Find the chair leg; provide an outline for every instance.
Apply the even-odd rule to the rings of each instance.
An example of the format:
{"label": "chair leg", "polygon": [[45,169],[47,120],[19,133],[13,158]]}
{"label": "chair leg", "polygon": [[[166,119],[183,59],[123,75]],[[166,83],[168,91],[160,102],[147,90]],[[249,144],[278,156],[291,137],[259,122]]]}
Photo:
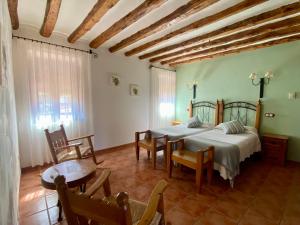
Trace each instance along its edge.
{"label": "chair leg", "polygon": [[168,159],[167,168],[168,174],[168,178],[171,178],[172,176],[173,165],[173,161],[170,159],[169,161]]}
{"label": "chair leg", "polygon": [[153,169],[156,169],[156,149],[154,148],[152,148],[152,159]]}
{"label": "chair leg", "polygon": [[140,148],[137,144],[136,146],[136,156],[137,162],[139,159]]}
{"label": "chair leg", "polygon": [[164,163],[164,167],[167,168],[167,151],[165,148],[163,151]]}
{"label": "chair leg", "polygon": [[207,169],[208,182],[209,186],[212,182],[213,172],[213,162],[211,163],[210,164]]}
{"label": "chair leg", "polygon": [[147,155],[148,161],[150,158],[150,152],[151,151],[147,150]]}
{"label": "chair leg", "polygon": [[196,171],[196,185],[198,193],[202,192],[201,191],[202,181],[202,174],[203,176],[202,172],[202,168],[197,168]]}

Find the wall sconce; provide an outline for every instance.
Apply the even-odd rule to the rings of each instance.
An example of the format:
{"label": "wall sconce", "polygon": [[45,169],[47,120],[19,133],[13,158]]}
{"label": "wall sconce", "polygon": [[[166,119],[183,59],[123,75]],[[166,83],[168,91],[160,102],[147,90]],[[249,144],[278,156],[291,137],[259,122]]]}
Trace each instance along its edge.
{"label": "wall sconce", "polygon": [[269,71],[265,73],[264,77],[259,78],[259,81],[257,82],[254,81],[257,79],[257,74],[255,73],[251,73],[249,77],[249,79],[251,79],[253,85],[256,86],[260,85],[260,98],[263,98],[264,92],[264,85],[268,85],[270,81],[270,79],[274,77],[273,73],[270,71]]}
{"label": "wall sconce", "polygon": [[197,98],[196,97],[196,91],[198,83],[199,82],[195,80],[187,84],[188,89],[192,89],[193,91],[193,99]]}

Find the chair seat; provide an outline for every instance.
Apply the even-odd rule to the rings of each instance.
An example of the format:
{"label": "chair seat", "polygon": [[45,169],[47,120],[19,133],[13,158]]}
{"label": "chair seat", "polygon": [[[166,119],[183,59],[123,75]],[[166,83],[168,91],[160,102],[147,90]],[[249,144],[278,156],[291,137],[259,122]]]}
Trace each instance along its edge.
{"label": "chair seat", "polygon": [[[191,163],[196,166],[197,162],[197,156],[196,152],[195,152],[188,150],[182,150],[182,152],[180,152],[177,150],[175,152],[174,150],[172,156],[172,160],[173,160],[181,164],[183,164],[187,166],[189,166]],[[204,163],[208,162],[208,158],[206,157],[204,157]]]}
{"label": "chair seat", "polygon": [[[78,158],[77,155],[75,148],[72,148],[72,149],[68,151],[69,150],[66,150],[57,154],[57,158],[59,162],[67,160],[76,159]],[[88,151],[89,153],[91,149],[90,146],[84,146],[79,148],[81,155],[84,156],[88,154]]]}
{"label": "chair seat", "polygon": [[[144,212],[147,206],[148,205],[144,203],[136,200],[129,199],[130,211],[131,211],[132,223],[133,225],[137,225],[143,215]],[[161,218],[161,214],[157,212],[156,213],[150,224],[151,225],[159,225]],[[111,196],[109,197],[104,197],[103,200],[108,203],[112,204],[112,203],[117,205],[116,198],[115,196]]]}
{"label": "chair seat", "polygon": [[[140,140],[138,144],[139,144],[139,146],[147,149],[152,147],[152,143],[150,138],[150,140],[144,139],[142,140]],[[165,148],[166,147],[165,143],[161,140],[158,140],[157,143],[156,148],[159,150],[161,150]]]}

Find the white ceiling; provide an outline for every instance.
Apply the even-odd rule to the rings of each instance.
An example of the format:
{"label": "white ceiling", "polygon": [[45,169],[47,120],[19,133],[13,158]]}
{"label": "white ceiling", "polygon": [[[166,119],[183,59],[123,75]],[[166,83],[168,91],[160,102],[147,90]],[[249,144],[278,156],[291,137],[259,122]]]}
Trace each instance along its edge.
{"label": "white ceiling", "polygon": [[[154,47],[144,52],[145,53],[173,43],[180,42],[193,37],[225,26],[272,9],[297,1],[298,0],[270,0],[264,3],[223,20],[204,27],[172,39]],[[66,35],[66,39],[83,20],[94,5],[97,0],[62,0],[61,6],[57,22],[55,27],[54,32]],[[169,0],[159,8],[153,11],[106,42],[100,47],[108,48],[141,29],[145,28],[154,22],[170,13],[180,6],[188,2],[188,0]],[[124,16],[145,0],[120,0],[94,27],[80,39],[89,42],[115,22]],[[242,1],[243,0],[220,0],[220,1],[176,24],[175,24],[164,30],[139,41],[126,48],[123,49],[119,52],[124,52],[149,41],[155,39],[184,26],[199,19],[218,12]],[[29,25],[35,27],[39,30],[42,24],[47,0],[19,0],[18,11],[20,26],[25,25]]]}

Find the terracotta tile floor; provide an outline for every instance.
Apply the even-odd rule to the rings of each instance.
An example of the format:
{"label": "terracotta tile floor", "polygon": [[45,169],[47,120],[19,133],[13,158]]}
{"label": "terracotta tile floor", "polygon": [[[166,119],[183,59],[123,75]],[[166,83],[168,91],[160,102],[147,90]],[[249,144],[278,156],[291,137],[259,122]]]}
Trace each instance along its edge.
{"label": "terracotta tile floor", "polygon": [[[143,201],[147,201],[153,187],[161,179],[168,180],[169,185],[165,193],[165,209],[167,221],[174,225],[188,225],[192,224],[203,225],[300,225],[300,164],[288,163],[286,167],[273,166],[259,159],[251,159],[241,165],[241,173],[236,180],[234,189],[229,188],[229,183],[221,178],[215,172],[213,184],[209,186],[205,184],[201,194],[196,194],[193,171],[174,169],[174,179],[167,179],[166,172],[162,165],[162,157],[158,159],[158,170],[152,170],[151,163],[146,156],[146,152],[142,151],[140,162],[136,162],[134,149],[130,147],[103,154],[97,157],[104,159],[103,167],[111,168],[112,172],[110,180],[113,193],[126,190],[131,198]],[[31,225],[40,224],[44,225],[55,224],[68,224],[64,221],[57,223],[58,210],[56,206],[57,198],[56,192],[44,189],[40,184],[40,170],[33,171],[22,174],[20,192],[20,225]]]}

